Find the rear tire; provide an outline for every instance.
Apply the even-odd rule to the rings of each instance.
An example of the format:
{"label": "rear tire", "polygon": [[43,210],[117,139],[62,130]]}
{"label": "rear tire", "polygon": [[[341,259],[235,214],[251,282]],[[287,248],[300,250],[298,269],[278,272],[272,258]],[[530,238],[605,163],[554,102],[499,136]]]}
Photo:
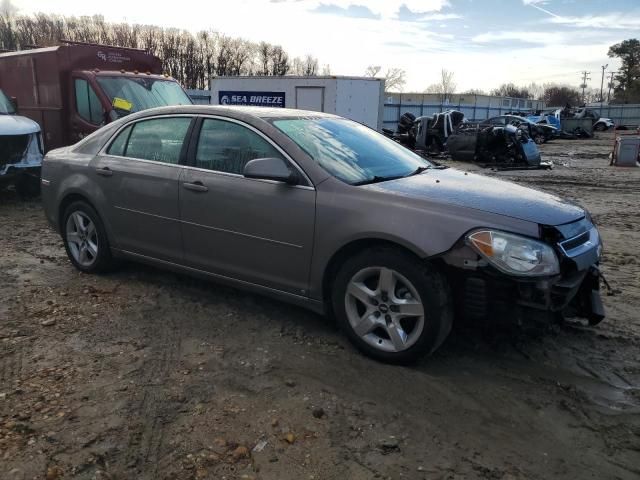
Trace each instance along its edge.
{"label": "rear tire", "polygon": [[115,263],[111,253],[109,243],[104,225],[100,217],[93,207],[84,201],[77,201],[72,203],[66,208],[62,218],[61,232],[66,252],[72,264],[79,270],[86,273],[95,273],[104,272],[114,269]]}
{"label": "rear tire", "polygon": [[450,290],[444,275],[407,252],[389,247],[377,247],[364,251],[349,259],[343,264],[334,280],[331,295],[332,307],[338,324],[353,344],[366,355],[383,362],[399,364],[410,363],[431,352],[441,345],[451,330],[453,313]]}

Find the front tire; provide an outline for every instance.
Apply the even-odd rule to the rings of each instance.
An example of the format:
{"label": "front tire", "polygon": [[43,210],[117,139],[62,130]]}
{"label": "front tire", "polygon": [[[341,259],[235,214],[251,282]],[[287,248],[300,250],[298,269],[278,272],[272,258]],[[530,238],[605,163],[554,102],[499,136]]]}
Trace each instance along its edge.
{"label": "front tire", "polygon": [[77,201],[70,204],[65,210],[62,221],[61,232],[66,252],[72,264],[79,270],[86,273],[96,273],[108,271],[113,268],[114,263],[104,225],[95,209],[84,201]]}
{"label": "front tire", "polygon": [[453,317],[450,289],[443,275],[410,254],[394,248],[382,247],[366,250],[346,261],[338,273],[333,284],[331,300],[338,324],[355,346],[366,355],[384,362],[400,364],[412,362],[424,355],[432,352],[445,340],[451,329]]}
{"label": "front tire", "polygon": [[603,132],[607,130],[608,128],[605,124],[599,123],[594,126],[594,130],[601,132]]}

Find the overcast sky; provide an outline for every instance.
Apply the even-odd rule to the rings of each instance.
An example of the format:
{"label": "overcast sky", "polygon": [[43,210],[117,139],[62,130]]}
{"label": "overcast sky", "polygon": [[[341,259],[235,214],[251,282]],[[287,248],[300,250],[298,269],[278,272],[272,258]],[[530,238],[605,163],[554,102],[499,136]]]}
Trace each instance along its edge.
{"label": "overcast sky", "polygon": [[607,47],[622,40],[640,36],[640,0],[191,0],[182,2],[119,0],[12,0],[21,13],[50,12],[68,15],[103,15],[107,20],[132,22],[182,28],[192,31],[207,29],[256,41],[262,40],[281,45],[293,56],[310,53],[319,58],[322,64],[330,64],[333,74],[361,75],[368,65],[404,68],[407,73],[406,91],[421,91],[437,80],[441,67],[453,71],[459,91],[470,88],[489,89],[507,81],[523,84],[534,82],[563,82],[578,86],[582,69],[592,71],[590,86],[600,88],[601,65],[609,63],[609,70],[618,66],[617,61],[607,57]]}

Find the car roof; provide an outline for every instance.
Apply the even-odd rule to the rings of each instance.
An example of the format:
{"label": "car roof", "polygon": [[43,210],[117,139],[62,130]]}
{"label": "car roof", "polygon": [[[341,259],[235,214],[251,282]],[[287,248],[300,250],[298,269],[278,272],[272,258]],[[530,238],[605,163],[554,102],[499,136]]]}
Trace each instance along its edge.
{"label": "car roof", "polygon": [[302,118],[339,118],[338,116],[322,112],[304,110],[281,108],[258,107],[254,106],[229,106],[207,105],[180,105],[176,106],[161,107],[143,110],[127,117],[136,119],[158,115],[179,114],[184,114],[219,115],[239,119],[246,119],[246,117],[252,117],[262,119],[285,118],[289,119]]}

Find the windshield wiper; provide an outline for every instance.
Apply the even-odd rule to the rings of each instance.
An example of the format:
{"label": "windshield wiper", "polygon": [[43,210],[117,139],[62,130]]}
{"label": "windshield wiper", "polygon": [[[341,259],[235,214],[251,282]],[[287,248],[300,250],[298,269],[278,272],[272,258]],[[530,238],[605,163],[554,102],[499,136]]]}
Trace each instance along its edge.
{"label": "windshield wiper", "polygon": [[418,166],[414,171],[407,175],[407,177],[416,175],[420,174],[425,171],[433,167],[429,166]]}
{"label": "windshield wiper", "polygon": [[366,185],[383,182],[386,181],[395,180],[401,178],[403,178],[403,176],[377,176],[377,175],[367,179],[353,183],[350,185],[357,186]]}

